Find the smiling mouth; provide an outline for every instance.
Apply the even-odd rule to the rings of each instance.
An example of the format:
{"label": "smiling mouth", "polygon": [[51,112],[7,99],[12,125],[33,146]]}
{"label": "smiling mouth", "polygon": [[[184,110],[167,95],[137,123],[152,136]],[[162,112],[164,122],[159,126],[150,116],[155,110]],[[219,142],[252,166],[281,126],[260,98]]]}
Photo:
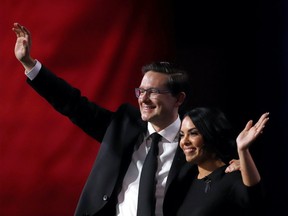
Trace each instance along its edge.
{"label": "smiling mouth", "polygon": [[190,154],[195,152],[196,150],[197,149],[193,147],[189,147],[187,148],[186,148],[183,150],[185,154]]}
{"label": "smiling mouth", "polygon": [[146,110],[151,110],[155,108],[155,106],[150,106],[146,105],[141,107],[143,108],[141,109]]}

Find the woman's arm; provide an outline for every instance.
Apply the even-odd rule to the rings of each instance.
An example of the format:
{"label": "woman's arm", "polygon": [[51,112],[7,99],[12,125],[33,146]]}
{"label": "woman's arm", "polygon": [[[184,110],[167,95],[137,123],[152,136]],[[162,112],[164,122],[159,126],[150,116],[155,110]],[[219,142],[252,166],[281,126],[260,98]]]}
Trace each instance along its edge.
{"label": "woman's arm", "polygon": [[253,126],[253,121],[251,120],[247,123],[244,129],[238,136],[236,140],[237,144],[237,148],[240,162],[241,173],[243,182],[246,186],[252,186],[258,183],[261,179],[259,172],[250,153],[249,148],[249,147],[254,140],[262,133],[265,126],[265,125],[269,119],[269,112],[262,114],[257,123]]}

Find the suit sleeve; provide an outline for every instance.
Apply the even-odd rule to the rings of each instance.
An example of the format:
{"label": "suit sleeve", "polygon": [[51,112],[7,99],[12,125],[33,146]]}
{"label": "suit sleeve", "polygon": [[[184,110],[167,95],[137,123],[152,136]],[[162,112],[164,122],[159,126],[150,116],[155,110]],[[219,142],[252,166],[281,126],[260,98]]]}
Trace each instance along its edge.
{"label": "suit sleeve", "polygon": [[113,114],[113,112],[103,108],[92,102],[87,99],[89,98],[82,96],[80,90],[73,87],[63,79],[55,75],[42,65],[41,69],[39,73],[35,79],[31,80],[27,79],[27,83],[41,96],[56,110],[63,115],[69,118],[72,122],[78,126],[85,132],[89,135],[96,139],[97,141],[101,142],[108,126],[110,124]]}

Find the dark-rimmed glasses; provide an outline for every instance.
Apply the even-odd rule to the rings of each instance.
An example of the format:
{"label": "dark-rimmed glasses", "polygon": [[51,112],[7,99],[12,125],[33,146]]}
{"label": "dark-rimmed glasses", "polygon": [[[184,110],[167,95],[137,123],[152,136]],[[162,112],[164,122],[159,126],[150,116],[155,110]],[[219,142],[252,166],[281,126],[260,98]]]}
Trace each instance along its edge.
{"label": "dark-rimmed glasses", "polygon": [[135,94],[137,98],[139,98],[143,97],[143,96],[146,91],[146,95],[147,94],[149,98],[155,98],[160,94],[166,94],[171,92],[168,90],[163,90],[155,88],[144,89],[142,88],[135,88]]}

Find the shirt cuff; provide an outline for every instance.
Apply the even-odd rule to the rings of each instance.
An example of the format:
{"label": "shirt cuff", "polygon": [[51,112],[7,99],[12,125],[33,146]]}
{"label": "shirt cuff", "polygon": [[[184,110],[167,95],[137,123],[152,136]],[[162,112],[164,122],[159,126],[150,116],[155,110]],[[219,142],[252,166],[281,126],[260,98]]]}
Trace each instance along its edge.
{"label": "shirt cuff", "polygon": [[25,75],[31,80],[33,80],[38,74],[42,66],[42,64],[37,60],[36,59],[36,63],[34,67],[29,71],[25,71]]}

